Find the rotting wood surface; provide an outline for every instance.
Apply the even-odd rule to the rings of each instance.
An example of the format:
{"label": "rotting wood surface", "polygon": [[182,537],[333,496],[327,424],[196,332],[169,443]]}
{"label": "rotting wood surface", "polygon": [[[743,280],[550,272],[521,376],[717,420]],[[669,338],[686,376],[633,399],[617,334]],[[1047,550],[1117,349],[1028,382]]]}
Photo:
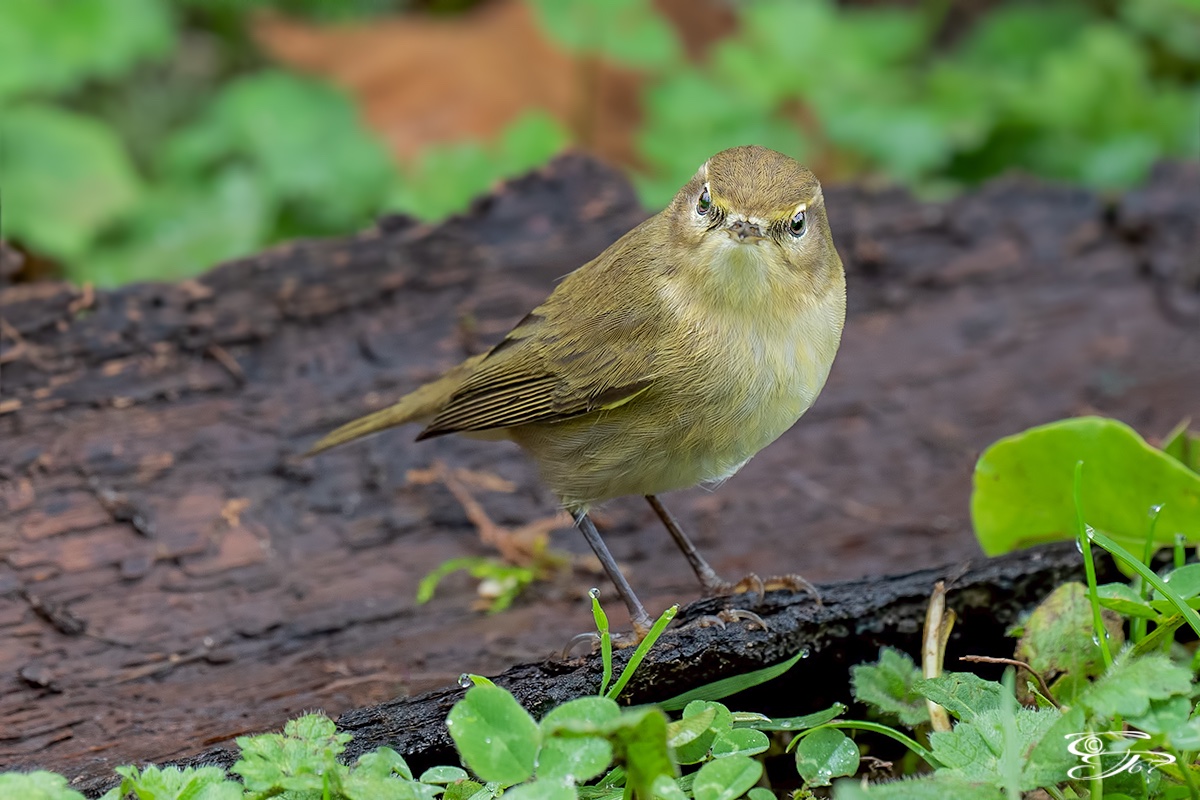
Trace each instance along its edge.
{"label": "rotting wood surface", "polygon": [[[474,613],[472,582],[450,578],[430,605],[417,608],[412,594],[419,578],[447,558],[486,553],[465,513],[444,486],[409,481],[408,473],[437,461],[511,481],[511,491],[475,493],[496,523],[516,527],[551,515],[554,502],[512,446],[447,438],[415,445],[402,430],[305,462],[295,456],[328,428],[389,400],[498,337],[549,291],[552,281],[597,252],[643,217],[623,179],[596,163],[573,155],[503,187],[462,217],[433,228],[393,218],[354,238],[290,245],[216,269],[193,281],[92,293],[53,283],[0,289],[0,768],[50,767],[72,776],[95,776],[120,763],[180,758],[316,707],[333,713],[453,684],[460,671],[495,673],[514,663],[545,657],[591,625],[584,590],[604,583],[583,558],[498,617]],[[796,570],[818,582],[905,572],[978,557],[967,516],[971,466],[980,449],[1003,435],[1063,416],[1094,411],[1119,417],[1146,433],[1164,432],[1185,415],[1200,416],[1200,329],[1194,316],[1200,247],[1200,167],[1169,164],[1143,189],[1110,204],[1086,191],[1016,180],[997,182],[944,206],[918,203],[902,192],[828,187],[829,218],[849,273],[850,313],[843,347],[825,393],[805,419],[716,493],[682,492],[671,505],[726,576]],[[652,611],[697,595],[690,573],[643,503],[630,499],[608,505],[601,518],[609,543]],[[566,528],[554,534],[553,546],[583,554],[583,541]]]}

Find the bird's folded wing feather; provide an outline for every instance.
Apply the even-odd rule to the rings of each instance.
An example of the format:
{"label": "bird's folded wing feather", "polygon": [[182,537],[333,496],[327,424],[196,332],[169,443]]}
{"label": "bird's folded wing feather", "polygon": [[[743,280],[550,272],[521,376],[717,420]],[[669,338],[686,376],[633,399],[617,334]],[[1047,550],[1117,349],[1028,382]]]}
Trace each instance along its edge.
{"label": "bird's folded wing feather", "polygon": [[660,323],[640,311],[576,302],[570,310],[558,301],[558,292],[528,316],[483,358],[418,438],[422,439],[453,432],[506,428],[532,423],[551,423],[622,405],[650,388],[655,378],[655,358],[661,337]]}

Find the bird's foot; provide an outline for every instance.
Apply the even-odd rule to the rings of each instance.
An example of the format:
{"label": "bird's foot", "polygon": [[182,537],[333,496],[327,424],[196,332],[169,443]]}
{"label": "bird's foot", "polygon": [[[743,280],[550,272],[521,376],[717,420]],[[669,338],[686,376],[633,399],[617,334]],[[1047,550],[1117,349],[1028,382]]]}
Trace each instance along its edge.
{"label": "bird's foot", "polygon": [[697,618],[690,623],[699,627],[718,627],[723,630],[730,624],[737,622],[748,622],[752,627],[756,626],[765,632],[770,629],[764,619],[754,612],[742,609],[726,609],[714,615],[705,615]]}
{"label": "bird's foot", "polygon": [[797,592],[806,592],[812,595],[817,604],[821,606],[821,598],[815,586],[801,576],[793,574],[774,576],[764,579],[752,573],[735,582],[716,580],[703,582],[704,595],[710,597],[722,597],[752,593],[758,596],[758,603],[761,604],[767,591],[782,590]]}

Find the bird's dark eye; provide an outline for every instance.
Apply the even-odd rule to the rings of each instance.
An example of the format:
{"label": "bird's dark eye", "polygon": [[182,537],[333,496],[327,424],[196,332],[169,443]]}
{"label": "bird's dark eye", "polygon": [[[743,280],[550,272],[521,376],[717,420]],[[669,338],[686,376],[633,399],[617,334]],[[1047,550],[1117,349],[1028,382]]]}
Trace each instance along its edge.
{"label": "bird's dark eye", "polygon": [[790,232],[793,236],[798,238],[804,235],[807,227],[806,218],[806,211],[802,209],[795,214],[791,219],[788,227]]}
{"label": "bird's dark eye", "polygon": [[712,203],[709,189],[706,185],[698,199],[696,209],[698,214],[702,216],[708,213],[712,206]]}

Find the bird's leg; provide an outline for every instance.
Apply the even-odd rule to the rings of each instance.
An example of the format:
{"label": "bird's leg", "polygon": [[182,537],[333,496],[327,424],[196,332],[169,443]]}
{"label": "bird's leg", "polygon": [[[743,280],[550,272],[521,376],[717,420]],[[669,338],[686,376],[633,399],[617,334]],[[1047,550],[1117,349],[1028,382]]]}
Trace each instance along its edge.
{"label": "bird's leg", "polygon": [[646,637],[652,625],[652,621],[618,566],[586,511],[571,511],[576,524],[597,557],[628,609],[637,642]]}
{"label": "bird's leg", "polygon": [[769,578],[766,583],[755,574],[748,575],[737,583],[730,583],[720,578],[698,551],[671,514],[655,495],[646,495],[646,499],[660,519],[691,566],[702,586],[705,596],[719,596],[752,591],[763,599],[768,588],[810,592],[820,602],[819,595],[811,583],[796,574]]}
{"label": "bird's leg", "polygon": [[646,495],[645,498],[660,519],[691,566],[702,586],[705,596],[716,596],[730,593],[736,587],[722,579],[717,574],[701,555],[683,531],[673,516],[655,495]]}

